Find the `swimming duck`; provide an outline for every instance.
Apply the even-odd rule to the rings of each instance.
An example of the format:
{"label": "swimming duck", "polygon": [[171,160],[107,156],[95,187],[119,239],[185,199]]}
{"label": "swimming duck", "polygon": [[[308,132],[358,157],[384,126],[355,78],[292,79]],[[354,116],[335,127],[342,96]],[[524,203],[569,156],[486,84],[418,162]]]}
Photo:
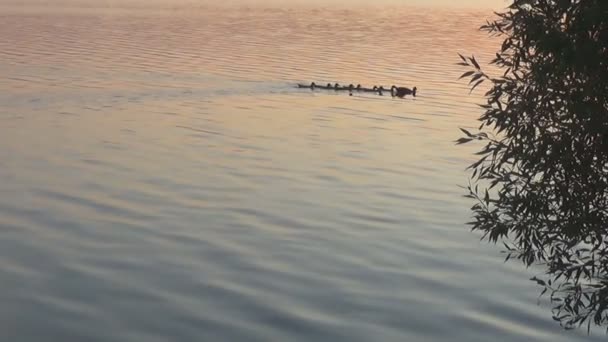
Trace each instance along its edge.
{"label": "swimming duck", "polygon": [[396,96],[402,98],[406,96],[412,94],[415,98],[417,89],[415,86],[412,90],[406,87],[396,87],[394,84],[391,88],[391,94],[392,96]]}
{"label": "swimming duck", "polygon": [[337,82],[334,87],[335,90],[338,91],[347,90],[351,90],[355,87],[352,84],[348,86],[340,86]]}

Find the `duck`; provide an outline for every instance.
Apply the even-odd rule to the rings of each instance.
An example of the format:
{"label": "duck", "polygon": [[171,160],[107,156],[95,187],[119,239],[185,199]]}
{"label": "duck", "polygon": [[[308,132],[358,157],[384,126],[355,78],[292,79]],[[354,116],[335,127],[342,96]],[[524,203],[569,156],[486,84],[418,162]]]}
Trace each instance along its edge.
{"label": "duck", "polygon": [[329,83],[325,86],[321,85],[317,85],[316,88],[321,89],[333,89],[333,86]]}
{"label": "duck", "polygon": [[392,96],[396,96],[402,98],[406,96],[412,94],[415,98],[416,94],[417,88],[413,86],[413,90],[406,87],[396,87],[394,84],[391,88],[391,94]]}
{"label": "duck", "polygon": [[334,89],[337,91],[343,91],[347,90],[351,91],[354,87],[351,83],[349,86],[340,86],[337,82],[334,86]]}

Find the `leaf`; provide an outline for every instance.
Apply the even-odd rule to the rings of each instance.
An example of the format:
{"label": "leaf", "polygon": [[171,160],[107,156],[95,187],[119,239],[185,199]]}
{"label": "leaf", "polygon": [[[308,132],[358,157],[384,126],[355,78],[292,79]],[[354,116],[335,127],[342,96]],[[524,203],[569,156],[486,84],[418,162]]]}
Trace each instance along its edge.
{"label": "leaf", "polygon": [[456,144],[463,144],[469,142],[474,139],[468,138],[461,138],[457,140],[456,139]]}
{"label": "leaf", "polygon": [[479,70],[481,69],[474,56],[473,55],[470,59],[474,66]]}
{"label": "leaf", "polygon": [[462,128],[459,128],[461,131],[469,137],[473,137],[473,135],[468,131]]}
{"label": "leaf", "polygon": [[468,65],[467,62],[466,58],[462,55],[459,53],[457,53],[462,60],[466,65]]}
{"label": "leaf", "polygon": [[484,75],[480,73],[478,74],[477,74],[473,77],[472,78],[469,83],[470,84],[479,79]]}
{"label": "leaf", "polygon": [[476,82],[473,86],[470,91],[471,94],[473,90],[480,84],[485,80],[483,79],[479,80],[477,83]]}
{"label": "leaf", "polygon": [[529,280],[535,281],[538,285],[545,286],[545,281],[542,280],[537,278],[538,277],[534,277]]}
{"label": "leaf", "polygon": [[464,73],[458,78],[461,79],[468,76],[472,75],[476,72],[472,71],[468,71]]}

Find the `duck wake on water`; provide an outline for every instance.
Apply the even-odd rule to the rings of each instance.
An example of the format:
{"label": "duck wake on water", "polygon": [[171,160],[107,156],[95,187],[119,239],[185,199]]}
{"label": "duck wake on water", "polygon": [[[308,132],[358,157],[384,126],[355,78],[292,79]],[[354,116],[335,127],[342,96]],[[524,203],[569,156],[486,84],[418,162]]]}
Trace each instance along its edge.
{"label": "duck wake on water", "polygon": [[383,92],[390,91],[391,96],[396,97],[402,98],[408,95],[413,95],[411,96],[416,97],[417,88],[413,87],[412,89],[405,87],[398,87],[392,84],[391,88],[385,88],[382,86],[377,86],[375,85],[371,88],[364,87],[359,84],[355,86],[351,84],[347,86],[340,86],[339,83],[332,84],[328,83],[325,85],[317,85],[314,81],[310,84],[297,84],[297,88],[307,88],[312,90],[319,89],[341,91],[349,91],[349,95],[353,96],[352,95],[353,91],[362,92],[370,92],[375,93],[379,95],[383,95]]}

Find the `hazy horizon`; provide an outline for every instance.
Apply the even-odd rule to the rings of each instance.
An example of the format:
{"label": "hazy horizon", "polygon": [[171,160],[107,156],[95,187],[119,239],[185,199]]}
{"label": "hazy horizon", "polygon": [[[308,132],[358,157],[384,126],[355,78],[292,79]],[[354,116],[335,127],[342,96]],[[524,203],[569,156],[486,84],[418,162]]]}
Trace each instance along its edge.
{"label": "hazy horizon", "polygon": [[368,0],[288,0],[265,0],[261,1],[255,0],[225,0],[220,2],[208,0],[150,0],[146,1],[140,0],[106,0],[102,1],[96,0],[61,0],[57,1],[41,0],[0,0],[0,5],[17,6],[26,6],[30,5],[51,7],[68,5],[73,6],[98,7],[142,7],[164,5],[172,7],[181,7],[182,5],[193,6],[205,6],[209,5],[218,6],[241,6],[254,5],[258,6],[264,4],[271,6],[284,6],[284,7],[305,5],[316,6],[322,5],[333,6],[360,6],[364,5],[379,6],[388,6],[407,5],[416,6],[466,7],[489,8],[498,8],[506,6],[507,0],[463,0],[459,1],[445,0],[376,0],[372,2]]}

